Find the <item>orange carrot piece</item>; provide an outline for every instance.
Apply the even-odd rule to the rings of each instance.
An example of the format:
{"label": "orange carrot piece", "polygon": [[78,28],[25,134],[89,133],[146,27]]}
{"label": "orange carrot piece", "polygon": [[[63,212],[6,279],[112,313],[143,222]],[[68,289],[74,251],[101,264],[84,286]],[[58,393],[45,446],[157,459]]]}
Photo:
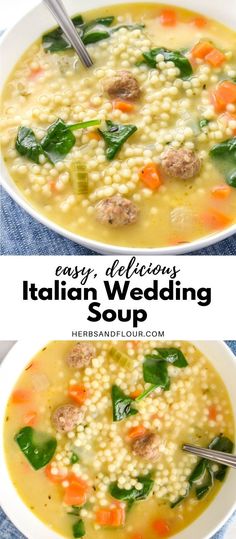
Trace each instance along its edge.
{"label": "orange carrot piece", "polygon": [[215,230],[223,228],[225,228],[231,224],[233,219],[229,216],[222,213],[215,209],[211,208],[208,211],[203,214],[202,213],[201,219],[202,223],[211,229]]}
{"label": "orange carrot piece", "polygon": [[84,386],[76,384],[73,384],[69,386],[68,391],[68,395],[79,404],[82,405],[88,397],[89,396],[89,392],[88,391]]}
{"label": "orange carrot piece", "polygon": [[201,16],[198,16],[196,17],[191,21],[194,25],[195,26],[198,28],[202,28],[206,26],[207,24],[207,19],[205,17]]}
{"label": "orange carrot piece", "polygon": [[140,390],[137,390],[133,392],[130,394],[130,396],[134,401],[142,392]]}
{"label": "orange carrot piece", "polygon": [[26,413],[23,419],[24,425],[34,427],[37,422],[38,415],[37,414],[35,411],[30,411]]}
{"label": "orange carrot piece", "polygon": [[203,41],[201,41],[198,43],[192,48],[191,53],[194,58],[203,59],[207,56],[206,55],[210,53],[214,48],[214,46],[209,42]]}
{"label": "orange carrot piece", "polygon": [[67,472],[65,472],[59,468],[57,468],[57,474],[53,473],[53,469],[54,469],[50,463],[46,466],[45,471],[46,477],[52,482],[56,484],[59,484],[66,479],[67,475]]}
{"label": "orange carrot piece", "polygon": [[89,490],[89,486],[88,485],[83,479],[79,478],[72,474],[68,479],[69,483],[69,486],[65,488],[65,493],[64,498],[63,500],[66,505],[72,505],[81,506],[85,504],[86,503]]}
{"label": "orange carrot piece", "polygon": [[160,21],[163,26],[175,26],[177,23],[177,15],[175,10],[173,9],[163,9],[160,15]]}
{"label": "orange carrot piece", "polygon": [[104,527],[120,527],[124,525],[125,523],[125,510],[121,506],[117,504],[117,506],[113,508],[105,508],[99,509],[96,513],[96,523]]}
{"label": "orange carrot piece", "polygon": [[229,185],[223,184],[222,185],[218,185],[212,188],[211,190],[211,194],[213,198],[221,200],[228,198],[231,193],[231,188]]}
{"label": "orange carrot piece", "polygon": [[130,539],[143,539],[143,536],[141,534],[137,533],[133,534],[130,536]]}
{"label": "orange carrot piece", "polygon": [[49,183],[49,186],[53,194],[54,193],[58,193],[57,186],[55,180],[51,180]]}
{"label": "orange carrot piece", "polygon": [[40,67],[39,67],[35,69],[31,69],[31,71],[29,75],[29,79],[32,80],[38,79],[36,78],[44,73],[44,69]]}
{"label": "orange carrot piece", "polygon": [[142,436],[147,432],[146,428],[142,425],[138,425],[140,426],[131,427],[128,432],[128,436],[130,439],[134,439],[138,437]]}
{"label": "orange carrot piece", "polygon": [[210,95],[210,99],[215,109],[215,111],[219,113],[224,111],[226,107],[225,102],[221,99],[219,95],[217,95],[217,91],[215,89]]}
{"label": "orange carrot piece", "polygon": [[168,521],[165,519],[159,519],[153,522],[153,528],[156,533],[157,531],[158,537],[168,537],[168,534],[169,536],[171,530]]}
{"label": "orange carrot piece", "polygon": [[211,420],[215,421],[216,419],[217,414],[217,410],[215,405],[211,405],[209,408],[208,413],[210,421]]}
{"label": "orange carrot piece", "polygon": [[15,389],[12,395],[12,403],[15,404],[24,404],[29,402],[32,398],[32,391],[25,389]]}
{"label": "orange carrot piece", "polygon": [[223,81],[218,85],[216,90],[215,93],[217,97],[217,99],[220,99],[222,103],[226,106],[229,104],[233,104],[236,103],[236,83],[229,81]]}
{"label": "orange carrot piece", "polygon": [[205,56],[205,60],[211,65],[214,67],[218,67],[224,63],[226,59],[225,55],[222,52],[215,48],[211,51]]}
{"label": "orange carrot piece", "polygon": [[119,100],[115,100],[113,103],[113,109],[115,110],[119,110],[125,113],[129,113],[133,112],[135,107],[134,106],[133,104],[126,101]]}
{"label": "orange carrot piece", "polygon": [[155,190],[161,185],[161,181],[159,172],[156,164],[154,163],[149,163],[141,170],[140,174],[140,178],[143,183],[150,189]]}
{"label": "orange carrot piece", "polygon": [[90,140],[97,140],[97,141],[101,140],[101,137],[97,131],[90,131],[92,132],[88,132],[87,135]]}

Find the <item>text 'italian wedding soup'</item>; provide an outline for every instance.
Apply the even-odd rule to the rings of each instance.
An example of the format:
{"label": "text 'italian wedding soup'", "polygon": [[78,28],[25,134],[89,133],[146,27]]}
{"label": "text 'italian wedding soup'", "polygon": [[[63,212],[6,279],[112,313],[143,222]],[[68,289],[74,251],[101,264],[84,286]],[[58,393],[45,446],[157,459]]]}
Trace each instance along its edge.
{"label": "text 'italian wedding soup'", "polygon": [[227,228],[236,222],[236,35],[234,31],[200,15],[182,9],[151,4],[128,4],[108,7],[74,17],[73,21],[94,62],[94,66],[88,70],[83,67],[58,28],[47,32],[30,47],[15,67],[5,86],[3,97],[2,136],[3,155],[10,174],[25,198],[42,214],[65,229],[84,237],[117,246],[150,248],[184,244]]}
{"label": "text 'italian wedding soup'", "polygon": [[6,411],[5,434],[5,452],[12,481],[27,507],[43,522],[66,538],[83,537],[90,539],[157,539],[172,536],[186,527],[204,511],[214,498],[226,476],[226,467],[183,452],[182,445],[188,443],[228,452],[233,450],[234,430],[231,404],[223,382],[208,359],[189,342],[90,342],[56,341],[45,346],[26,367],[10,396]]}

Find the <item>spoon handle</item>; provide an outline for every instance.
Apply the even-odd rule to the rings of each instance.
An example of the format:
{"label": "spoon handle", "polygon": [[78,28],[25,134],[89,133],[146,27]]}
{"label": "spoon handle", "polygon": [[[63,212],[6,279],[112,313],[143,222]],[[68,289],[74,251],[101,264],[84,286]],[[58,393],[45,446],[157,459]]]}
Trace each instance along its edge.
{"label": "spoon handle", "polygon": [[185,443],[182,447],[183,450],[193,454],[213,461],[217,463],[223,464],[231,467],[236,468],[236,455],[233,455],[229,453],[225,453],[221,451],[214,450],[205,448],[201,448],[199,447],[186,444]]}
{"label": "spoon handle", "polygon": [[62,29],[69,42],[75,50],[80,58],[83,64],[87,67],[92,66],[93,62],[80,37],[67,13],[61,0],[44,0],[44,2],[47,6]]}

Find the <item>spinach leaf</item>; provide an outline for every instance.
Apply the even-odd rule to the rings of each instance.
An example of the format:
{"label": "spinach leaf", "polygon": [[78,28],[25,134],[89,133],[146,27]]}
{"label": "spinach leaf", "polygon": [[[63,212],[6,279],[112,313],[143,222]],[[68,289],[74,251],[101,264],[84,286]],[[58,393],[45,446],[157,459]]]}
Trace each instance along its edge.
{"label": "spinach leaf", "polygon": [[152,357],[148,357],[145,361],[143,365],[143,376],[145,382],[149,382],[157,387],[160,387],[165,390],[169,389],[170,385],[170,379],[168,373],[167,363],[164,361],[160,361]]}
{"label": "spinach leaf", "polygon": [[123,392],[117,385],[113,385],[112,388],[112,394],[113,416],[113,421],[120,421],[125,418],[138,413],[136,409],[131,406],[133,402],[132,398],[128,396],[126,396]]}
{"label": "spinach leaf", "polygon": [[109,120],[106,121],[107,129],[103,131],[99,129],[99,131],[104,140],[106,144],[106,156],[108,160],[112,160],[117,154],[120,150],[122,146],[131,135],[136,131],[137,131],[137,127],[133,125],[126,125],[116,124]]}
{"label": "spinach leaf", "polygon": [[186,489],[186,491],[185,495],[182,495],[178,497],[175,501],[170,503],[170,508],[174,508],[178,505],[189,495],[190,489],[190,485],[188,485]]}
{"label": "spinach leaf", "polygon": [[38,164],[39,162],[39,157],[43,154],[43,150],[41,145],[39,141],[37,141],[36,137],[32,129],[27,127],[19,127],[15,143],[15,147],[19,154],[25,156],[32,161]]}
{"label": "spinach leaf", "polygon": [[20,154],[25,156],[37,163],[39,163],[39,158],[40,154],[44,154],[48,158],[50,162],[55,163],[59,160],[61,160],[67,155],[74,145],[76,141],[76,139],[72,131],[93,126],[97,126],[100,124],[100,120],[94,120],[72,124],[67,124],[60,118],[48,127],[46,134],[41,141],[37,141],[35,134],[31,129],[24,127],[19,128],[16,140],[15,147]]}
{"label": "spinach leaf", "polygon": [[79,456],[75,453],[73,452],[70,459],[70,464],[74,464],[80,461],[80,460]]}
{"label": "spinach leaf", "polygon": [[62,160],[70,151],[74,145],[76,141],[75,136],[62,119],[58,119],[48,128],[45,137],[42,139],[41,144],[43,148],[45,154],[52,163]]}
{"label": "spinach leaf", "polygon": [[148,355],[145,356],[145,359],[153,358],[157,361],[161,361],[163,360],[171,364],[176,367],[181,368],[185,368],[188,364],[188,363],[184,355],[180,349],[172,347],[168,348],[155,348],[152,354]]}
{"label": "spinach leaf", "polygon": [[206,467],[206,472],[207,476],[205,481],[201,485],[196,487],[195,491],[197,499],[199,500],[203,498],[209,491],[214,484],[214,475],[212,471],[211,467],[208,463]]}
{"label": "spinach leaf", "polygon": [[215,160],[219,169],[225,176],[226,182],[232,187],[236,187],[236,135],[230,139],[224,141],[212,147],[209,154],[212,159]]}
{"label": "spinach leaf", "polygon": [[[71,19],[76,29],[84,44],[88,44],[97,42],[110,37],[110,32],[105,29],[113,23],[115,18],[112,16],[97,18],[86,23],[85,24],[83,19],[80,15]],[[42,36],[42,41],[45,52],[58,52],[66,50],[71,48],[63,32],[60,28],[56,28]]]}
{"label": "spinach leaf", "polygon": [[200,129],[204,129],[204,127],[207,127],[208,123],[209,125],[210,120],[206,119],[202,119],[199,121],[199,125]]}
{"label": "spinach leaf", "polygon": [[156,68],[157,66],[156,58],[158,54],[162,54],[164,57],[164,62],[172,61],[175,65],[180,71],[180,77],[184,80],[189,78],[193,75],[193,70],[191,64],[186,56],[180,51],[176,50],[171,50],[161,47],[153,49],[143,53],[143,60],[140,62],[138,62],[138,65],[145,64],[152,68]]}
{"label": "spinach leaf", "polygon": [[226,180],[227,184],[231,186],[232,187],[236,187],[236,170],[231,171],[226,177]]}
{"label": "spinach leaf", "polygon": [[[232,441],[227,437],[223,436],[216,436],[211,442],[209,446],[210,449],[214,449],[215,450],[230,453],[234,452],[233,451],[234,445]],[[225,477],[227,470],[227,466],[220,464],[217,463],[218,467],[218,469],[214,474],[214,478],[220,481],[223,481]]]}
{"label": "spinach leaf", "polygon": [[73,537],[76,538],[80,538],[84,536],[86,532],[84,523],[82,519],[78,520],[73,526]]}
{"label": "spinach leaf", "polygon": [[14,439],[17,443],[19,447],[34,469],[38,470],[48,464],[52,458],[55,452],[57,445],[56,439],[52,437],[47,434],[37,431],[31,427],[28,426],[23,428],[16,434]]}
{"label": "spinach leaf", "polygon": [[142,484],[142,489],[138,490],[134,487],[128,490],[119,488],[117,483],[110,484],[109,491],[112,497],[116,499],[128,502],[128,508],[130,509],[135,502],[146,499],[152,491],[155,482],[151,479],[150,474],[145,476],[139,476],[137,479],[138,482]]}
{"label": "spinach leaf", "polygon": [[[218,468],[217,471],[213,471],[214,462],[208,460],[204,458],[201,458],[193,470],[188,479],[189,485],[185,496],[178,497],[175,502],[170,504],[170,507],[173,508],[186,498],[196,483],[195,492],[197,499],[202,499],[209,491],[214,485],[215,480],[223,481],[225,477],[227,470],[227,466],[217,463]],[[234,446],[231,440],[227,437],[221,435],[214,438],[210,443],[208,447],[212,449],[225,452],[232,453]]]}

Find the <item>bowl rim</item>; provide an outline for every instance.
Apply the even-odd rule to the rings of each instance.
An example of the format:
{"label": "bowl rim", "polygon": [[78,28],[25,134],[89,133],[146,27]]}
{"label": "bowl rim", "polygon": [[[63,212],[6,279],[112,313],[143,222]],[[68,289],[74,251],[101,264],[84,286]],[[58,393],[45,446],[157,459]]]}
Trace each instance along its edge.
{"label": "bowl rim", "polygon": [[[0,159],[1,164],[0,183],[15,202],[32,217],[41,224],[45,226],[50,230],[71,241],[97,253],[115,255],[173,255],[189,253],[195,253],[199,250],[219,242],[235,234],[236,232],[236,223],[235,223],[223,230],[216,231],[212,233],[197,239],[189,243],[178,245],[162,247],[147,248],[143,247],[128,247],[110,244],[88,238],[74,233],[58,224],[42,214],[32,205],[27,200],[15,184],[5,164],[1,153]],[[43,5],[43,1],[41,0],[11,25],[3,34],[0,38],[0,49],[8,37],[14,30],[17,25],[23,24],[25,19],[33,14],[36,9]],[[2,88],[6,84],[7,76],[3,81]],[[110,3],[106,0],[102,0],[106,4]],[[157,2],[153,0],[153,3],[161,4],[161,2]],[[135,0],[131,1],[135,4]]]}
{"label": "bowl rim", "polygon": [[[4,471],[3,480],[4,483],[4,475],[16,500],[15,506],[7,502],[6,489],[0,488],[0,505],[10,520],[24,535],[29,532],[25,529],[29,523],[37,528],[36,533],[33,534],[34,539],[41,539],[48,531],[47,539],[62,539],[63,536],[51,529],[48,525],[43,522],[34,514],[30,510],[23,501],[17,491],[12,482],[5,457],[4,442],[3,436],[4,428],[4,420],[7,401],[12,390],[22,370],[27,363],[48,341],[39,336],[35,339],[31,339],[30,343],[25,339],[15,343],[5,356],[0,366],[0,450],[0,470]],[[228,356],[231,361],[231,367],[236,370],[236,357],[225,341],[192,341],[188,341],[201,349],[202,344],[215,346],[218,351]],[[225,524],[236,509],[236,494],[234,501],[232,497],[232,504],[218,524],[213,527],[209,533],[199,536],[199,539],[211,539],[213,535]],[[173,536],[173,539],[182,539],[182,532],[188,531],[207,511],[208,507],[201,515],[181,532]],[[2,397],[1,385],[4,388],[4,374],[8,372],[8,383],[9,387],[6,396]],[[210,507],[218,497],[227,482],[227,478],[219,492],[209,506]],[[22,357],[19,365],[14,369],[16,357]],[[22,521],[22,516],[19,516],[19,508],[27,518]],[[213,363],[213,358],[208,357],[208,353],[203,351],[207,356],[209,361]],[[236,410],[234,406],[233,413],[236,424]],[[30,345],[30,350],[26,348],[25,356],[23,356],[25,347]],[[230,470],[228,476],[232,477],[232,470]],[[214,355],[213,349],[210,354]],[[28,537],[32,539],[32,534]]]}

